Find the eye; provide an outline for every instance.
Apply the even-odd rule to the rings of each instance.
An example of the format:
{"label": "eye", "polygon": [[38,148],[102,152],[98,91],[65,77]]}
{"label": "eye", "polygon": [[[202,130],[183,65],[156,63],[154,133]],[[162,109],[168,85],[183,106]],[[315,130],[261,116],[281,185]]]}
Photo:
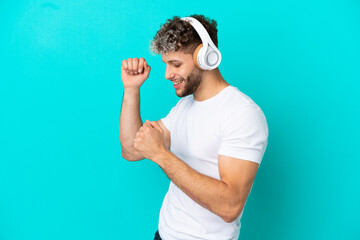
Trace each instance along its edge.
{"label": "eye", "polygon": [[181,65],[182,64],[178,65],[173,65],[177,68],[181,66]]}

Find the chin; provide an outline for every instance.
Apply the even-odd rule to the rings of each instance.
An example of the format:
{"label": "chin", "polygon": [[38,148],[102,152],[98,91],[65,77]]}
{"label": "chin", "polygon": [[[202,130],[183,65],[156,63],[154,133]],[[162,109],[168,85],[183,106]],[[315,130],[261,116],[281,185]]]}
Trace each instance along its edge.
{"label": "chin", "polygon": [[184,97],[182,91],[180,89],[179,93],[176,89],[176,95],[179,97]]}
{"label": "chin", "polygon": [[177,93],[176,91],[176,95],[179,97],[185,97],[192,94],[193,93],[185,94],[184,93],[184,92]]}

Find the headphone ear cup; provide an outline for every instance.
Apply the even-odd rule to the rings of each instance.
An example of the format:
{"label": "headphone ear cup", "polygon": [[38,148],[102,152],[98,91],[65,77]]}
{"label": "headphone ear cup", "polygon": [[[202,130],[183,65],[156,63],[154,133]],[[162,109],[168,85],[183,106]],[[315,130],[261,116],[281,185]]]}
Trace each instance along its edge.
{"label": "headphone ear cup", "polygon": [[211,48],[210,49],[207,54],[206,57],[206,63],[212,70],[213,68],[219,61],[219,55],[210,47],[207,49]]}
{"label": "headphone ear cup", "polygon": [[[199,52],[203,46],[202,42],[200,45],[198,45],[194,52],[193,56],[193,60],[197,68],[201,69],[199,70],[205,70],[201,68],[198,61],[198,56]],[[201,60],[201,57],[200,58]]]}

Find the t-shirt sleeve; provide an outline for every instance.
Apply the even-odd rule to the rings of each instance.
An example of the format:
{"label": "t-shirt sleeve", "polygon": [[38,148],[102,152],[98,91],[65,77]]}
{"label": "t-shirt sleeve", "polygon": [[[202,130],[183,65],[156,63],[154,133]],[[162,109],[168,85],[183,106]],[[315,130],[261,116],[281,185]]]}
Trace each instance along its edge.
{"label": "t-shirt sleeve", "polygon": [[165,126],[169,131],[170,132],[172,132],[172,127],[174,120],[175,116],[178,111],[181,100],[181,98],[178,102],[170,111],[165,117],[160,119]]}
{"label": "t-shirt sleeve", "polygon": [[238,110],[228,116],[221,124],[221,142],[218,154],[255,162],[260,164],[266,148],[268,140],[268,128],[265,116],[264,115],[260,108],[253,107],[249,106]]}

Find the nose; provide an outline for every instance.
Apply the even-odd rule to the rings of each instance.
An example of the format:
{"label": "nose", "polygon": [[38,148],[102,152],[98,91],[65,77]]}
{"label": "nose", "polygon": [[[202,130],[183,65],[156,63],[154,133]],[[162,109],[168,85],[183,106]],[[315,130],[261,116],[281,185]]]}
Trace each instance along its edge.
{"label": "nose", "polygon": [[170,68],[167,67],[165,71],[165,79],[170,80],[174,78],[175,77],[175,73],[172,72]]}

